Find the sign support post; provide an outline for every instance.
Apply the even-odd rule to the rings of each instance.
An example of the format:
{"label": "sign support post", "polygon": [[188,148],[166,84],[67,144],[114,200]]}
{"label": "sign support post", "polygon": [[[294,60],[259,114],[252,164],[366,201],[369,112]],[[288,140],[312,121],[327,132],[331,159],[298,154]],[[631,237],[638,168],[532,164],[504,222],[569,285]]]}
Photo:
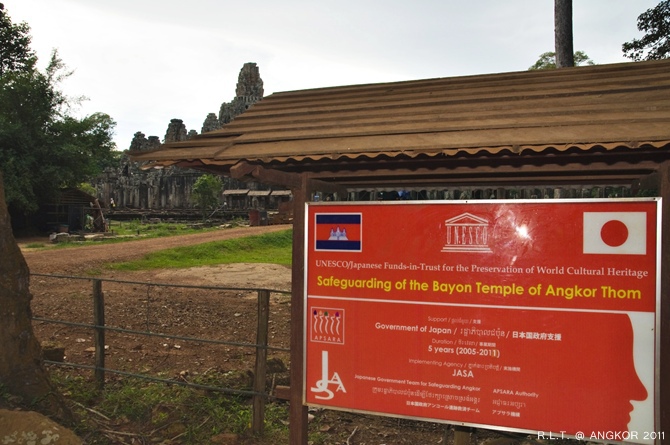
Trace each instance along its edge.
{"label": "sign support post", "polygon": [[305,274],[304,263],[305,217],[306,203],[310,195],[309,182],[306,174],[301,174],[301,186],[292,189],[293,199],[293,241],[292,264],[291,326],[290,355],[291,359],[290,374],[289,443],[299,445],[308,445],[308,417],[307,406],[303,405],[302,397],[303,391],[303,371],[304,349],[303,334],[304,312],[304,283]]}
{"label": "sign support post", "polygon": [[[660,365],[657,371],[661,375],[667,375],[670,370],[670,249],[670,162],[666,161],[659,167],[659,195],[662,199],[662,232],[661,255],[661,307],[660,350]],[[670,433],[670,386],[665,379],[660,386],[659,402],[660,406],[659,413],[660,419],[656,419],[661,431]]]}

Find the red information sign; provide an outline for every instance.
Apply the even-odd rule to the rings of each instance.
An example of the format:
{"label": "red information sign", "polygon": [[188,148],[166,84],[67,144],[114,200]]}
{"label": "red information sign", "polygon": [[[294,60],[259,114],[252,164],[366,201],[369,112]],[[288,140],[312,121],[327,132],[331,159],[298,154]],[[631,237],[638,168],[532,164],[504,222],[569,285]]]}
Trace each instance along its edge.
{"label": "red information sign", "polygon": [[592,440],[653,443],[644,433],[654,431],[657,387],[655,374],[657,323],[659,307],[659,201],[655,199],[627,200],[563,200],[450,202],[310,203],[306,211],[305,403],[309,405],[526,432],[543,432]]}

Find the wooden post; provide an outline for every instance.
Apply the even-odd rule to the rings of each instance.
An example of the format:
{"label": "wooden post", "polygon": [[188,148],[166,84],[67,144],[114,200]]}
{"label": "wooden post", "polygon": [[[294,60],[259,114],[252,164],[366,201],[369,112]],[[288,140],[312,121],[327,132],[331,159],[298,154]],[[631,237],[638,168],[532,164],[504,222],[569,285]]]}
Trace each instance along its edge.
{"label": "wooden post", "polygon": [[304,311],[304,287],[305,271],[304,267],[305,231],[305,205],[310,195],[307,176],[303,174],[300,188],[292,188],[294,212],[293,229],[292,276],[291,319],[291,355],[290,377],[289,444],[294,445],[307,445],[308,440],[307,427],[308,423],[307,414],[307,408],[303,403],[302,397],[303,393],[303,377],[304,348],[303,339]]}
{"label": "wooden post", "polygon": [[471,428],[467,427],[459,426],[454,427],[454,445],[469,445],[470,441]]}
{"label": "wooden post", "polygon": [[262,395],[257,394],[253,396],[253,409],[252,430],[254,434],[262,434],[264,429],[264,417],[266,398],[265,394],[266,390],[267,355],[268,337],[269,308],[270,294],[268,290],[259,290],[258,295],[256,357],[254,379],[254,392],[264,394]]}
{"label": "wooden post", "polygon": [[[670,386],[667,379],[662,377],[670,372],[670,255],[670,161],[665,161],[659,170],[659,195],[662,199],[662,207],[661,212],[662,216],[661,264],[661,304],[660,313],[661,317],[660,330],[660,349],[659,366],[656,371],[660,377],[659,402],[660,408],[659,419],[655,419],[656,430],[670,435]],[[657,443],[670,443],[670,437],[664,437]]]}
{"label": "wooden post", "polygon": [[104,388],[105,378],[105,331],[104,298],[102,290],[102,281],[95,278],[92,282],[94,326],[96,326],[94,330],[95,356],[95,378],[99,389]]}
{"label": "wooden post", "polygon": [[304,346],[303,339],[304,319],[305,269],[304,265],[305,237],[305,205],[312,195],[312,191],[317,189],[326,192],[347,195],[347,188],[319,180],[312,179],[305,173],[290,173],[269,169],[242,161],[230,168],[231,176],[236,179],[241,179],[250,177],[267,184],[278,184],[291,189],[293,196],[293,234],[291,308],[291,353],[289,411],[290,429],[289,436],[291,445],[307,445],[307,407],[303,405],[303,382]]}

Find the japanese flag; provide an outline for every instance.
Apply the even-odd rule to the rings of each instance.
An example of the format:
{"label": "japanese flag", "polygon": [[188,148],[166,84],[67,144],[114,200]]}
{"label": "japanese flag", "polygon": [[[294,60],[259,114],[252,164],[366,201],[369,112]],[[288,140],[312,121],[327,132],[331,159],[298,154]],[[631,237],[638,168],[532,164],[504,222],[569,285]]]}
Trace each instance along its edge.
{"label": "japanese flag", "polygon": [[583,254],[622,254],[645,255],[647,242],[646,229],[646,212],[584,212],[583,219]]}

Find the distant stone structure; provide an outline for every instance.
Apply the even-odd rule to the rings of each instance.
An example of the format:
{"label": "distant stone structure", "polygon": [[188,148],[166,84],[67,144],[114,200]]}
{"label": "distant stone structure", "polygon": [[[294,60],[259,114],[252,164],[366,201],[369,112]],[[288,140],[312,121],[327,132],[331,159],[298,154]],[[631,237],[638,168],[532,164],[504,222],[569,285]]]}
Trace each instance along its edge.
{"label": "distant stone structure", "polygon": [[[197,171],[172,168],[142,170],[142,165],[132,161],[124,154],[121,159],[119,169],[107,169],[95,184],[99,199],[104,207],[109,207],[113,198],[115,208],[148,209],[181,209],[193,207],[191,196],[193,184],[202,173]],[[156,136],[146,137],[142,132],[136,132],[130,146],[131,151],[145,151],[157,149],[160,145],[160,139]],[[188,136],[183,122],[178,119],[172,119],[165,136],[166,141],[186,140]]]}
{"label": "distant stone structure", "polygon": [[219,113],[219,121],[220,125],[224,125],[232,121],[237,116],[241,114],[245,111],[252,105],[262,99],[264,93],[263,86],[263,82],[260,76],[259,69],[255,63],[246,63],[240,71],[236,88],[236,97],[229,103],[222,103]]}
{"label": "distant stone structure", "polygon": [[170,123],[166,132],[164,140],[164,143],[169,143],[183,141],[188,139],[189,135],[186,127],[181,119],[171,119]]}
{"label": "distant stone structure", "polygon": [[209,113],[206,118],[201,129],[201,133],[205,133],[216,130],[220,129],[221,125],[217,116],[215,113]]}
{"label": "distant stone structure", "polygon": [[[142,165],[132,162],[124,153],[118,168],[105,171],[94,183],[100,201],[104,207],[109,207],[113,199],[115,208],[164,210],[181,209],[190,209],[196,206],[191,194],[194,184],[203,173],[196,170],[168,167],[161,169],[142,170]],[[221,105],[218,117],[215,113],[208,113],[201,128],[202,133],[218,130],[264,97],[263,84],[257,63],[245,63],[239,74],[235,96],[232,101]],[[164,138],[164,144],[188,140],[198,134],[196,130],[188,130],[182,119],[171,119]],[[157,136],[146,137],[142,132],[136,132],[130,144],[129,151],[146,151],[160,148],[161,142]],[[256,189],[260,188],[257,184],[241,183],[230,178],[223,178],[225,189]]]}

